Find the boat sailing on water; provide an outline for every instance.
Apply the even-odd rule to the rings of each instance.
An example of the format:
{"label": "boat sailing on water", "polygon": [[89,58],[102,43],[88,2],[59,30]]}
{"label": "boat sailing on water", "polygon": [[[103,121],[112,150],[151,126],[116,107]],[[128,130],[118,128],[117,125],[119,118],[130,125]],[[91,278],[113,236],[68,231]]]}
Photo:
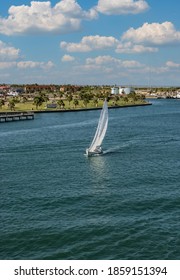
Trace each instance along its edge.
{"label": "boat sailing on water", "polygon": [[101,146],[107,130],[108,122],[108,111],[107,100],[105,99],[102,110],[100,116],[98,124],[95,135],[91,144],[89,148],[86,149],[86,155],[89,156],[98,155],[103,154],[103,151]]}

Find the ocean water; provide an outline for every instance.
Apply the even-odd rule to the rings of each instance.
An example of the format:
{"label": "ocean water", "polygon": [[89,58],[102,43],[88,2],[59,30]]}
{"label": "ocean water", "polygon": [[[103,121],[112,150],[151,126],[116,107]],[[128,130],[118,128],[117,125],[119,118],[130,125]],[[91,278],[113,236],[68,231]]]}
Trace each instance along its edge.
{"label": "ocean water", "polygon": [[137,107],[109,110],[109,124],[107,134],[103,144],[105,155],[91,158],[84,156],[85,149],[89,146],[95,132],[100,111],[73,112],[69,113],[36,114],[34,120],[0,124],[0,259],[73,259],[77,260],[106,259],[180,259],[180,100],[152,100],[152,106]]}

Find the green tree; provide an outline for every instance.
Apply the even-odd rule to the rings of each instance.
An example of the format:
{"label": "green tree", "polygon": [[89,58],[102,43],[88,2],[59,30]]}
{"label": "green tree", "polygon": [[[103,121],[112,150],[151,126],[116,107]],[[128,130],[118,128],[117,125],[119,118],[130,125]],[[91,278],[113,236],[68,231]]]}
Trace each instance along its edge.
{"label": "green tree", "polygon": [[85,96],[83,99],[83,103],[86,108],[87,108],[88,102],[89,104],[89,100],[88,96]]}
{"label": "green tree", "polygon": [[63,101],[63,99],[62,101],[61,99],[57,101],[57,103],[59,107],[64,109],[65,105]]}
{"label": "green tree", "polygon": [[61,90],[59,93],[59,98],[61,99],[63,96],[64,94]]}
{"label": "green tree", "polygon": [[48,96],[44,94],[43,96],[42,94],[43,102],[47,102],[46,103],[49,101],[49,97]]}
{"label": "green tree", "polygon": [[15,109],[15,101],[16,100],[13,99],[9,100],[8,107],[9,107],[11,111]]}
{"label": "green tree", "polygon": [[39,95],[37,96],[35,96],[33,100],[33,102],[36,106],[36,109],[38,109],[38,107],[39,107],[43,104],[44,100],[43,96]]}
{"label": "green tree", "polygon": [[98,105],[98,98],[96,97],[94,97],[93,100],[94,105],[97,107]]}
{"label": "green tree", "polygon": [[28,99],[26,96],[23,96],[22,99],[22,103],[26,103]]}
{"label": "green tree", "polygon": [[4,106],[5,105],[5,101],[2,99],[0,99],[0,108],[1,110],[3,105]]}
{"label": "green tree", "polygon": [[72,93],[71,95],[70,92],[67,96],[67,101],[69,102],[69,106],[70,108],[70,103],[73,99]]}
{"label": "green tree", "polygon": [[109,92],[105,92],[104,94],[104,98],[106,98],[107,102],[110,100],[110,93]]}
{"label": "green tree", "polygon": [[135,92],[133,92],[129,94],[128,97],[130,99],[134,102],[138,100],[138,97]]}
{"label": "green tree", "polygon": [[40,93],[40,94],[35,96],[33,100],[33,103],[36,105],[36,109],[42,105],[44,101],[45,102],[48,102],[49,101],[49,97],[44,93]]}
{"label": "green tree", "polygon": [[115,95],[114,98],[116,106],[119,100],[120,99],[118,95]]}
{"label": "green tree", "polygon": [[123,99],[124,102],[127,103],[128,103],[129,100],[128,96],[124,96]]}
{"label": "green tree", "polygon": [[76,106],[80,105],[79,104],[79,102],[76,98],[75,100],[74,98],[73,103],[76,109]]}

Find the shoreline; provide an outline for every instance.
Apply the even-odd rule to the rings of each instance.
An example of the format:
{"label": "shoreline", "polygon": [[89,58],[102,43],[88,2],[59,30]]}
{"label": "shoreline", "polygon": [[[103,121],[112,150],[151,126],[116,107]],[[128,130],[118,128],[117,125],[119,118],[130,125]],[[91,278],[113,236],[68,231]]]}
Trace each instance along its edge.
{"label": "shoreline", "polygon": [[[32,112],[37,113],[49,113],[66,112],[76,112],[85,111],[100,110],[103,108],[101,107],[93,107],[91,108],[85,108],[69,109],[64,109],[48,110],[39,110],[37,111],[35,110]],[[127,105],[121,106],[123,105],[113,106],[109,106],[108,109],[115,109],[131,107],[146,106],[152,105],[152,103],[146,103],[144,104],[137,104]]]}
{"label": "shoreline", "polygon": [[[90,108],[80,108],[74,109],[58,109],[50,110],[52,109],[36,110],[32,110],[10,111],[0,111],[0,115],[10,114],[26,112],[30,112],[35,114],[44,113],[55,113],[74,112],[91,111],[100,110],[103,108],[101,107],[94,107]],[[152,105],[152,103],[145,103],[143,104],[135,104],[123,105],[109,106],[108,109],[121,109],[130,107],[134,107],[147,106]]]}

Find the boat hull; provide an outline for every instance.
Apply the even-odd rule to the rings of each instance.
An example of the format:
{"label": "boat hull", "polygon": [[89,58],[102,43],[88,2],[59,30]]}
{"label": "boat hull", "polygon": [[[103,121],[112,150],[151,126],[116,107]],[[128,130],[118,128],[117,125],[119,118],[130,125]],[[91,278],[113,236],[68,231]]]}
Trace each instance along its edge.
{"label": "boat hull", "polygon": [[86,155],[89,157],[102,155],[103,153],[102,149],[101,151],[94,151],[92,152],[88,150],[90,149],[86,149]]}

